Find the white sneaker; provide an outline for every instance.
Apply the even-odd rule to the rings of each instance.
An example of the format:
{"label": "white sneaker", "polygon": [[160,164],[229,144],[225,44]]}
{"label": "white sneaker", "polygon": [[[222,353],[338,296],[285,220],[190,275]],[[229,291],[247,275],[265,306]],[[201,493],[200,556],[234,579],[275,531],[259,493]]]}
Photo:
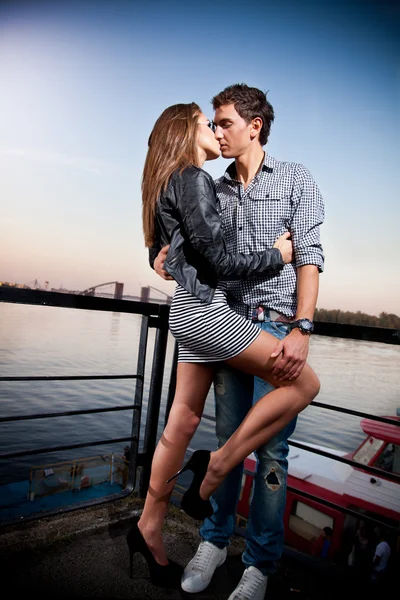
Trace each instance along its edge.
{"label": "white sneaker", "polygon": [[225,562],[227,554],[227,548],[220,549],[211,543],[203,540],[200,544],[194,557],[188,564],[184,570],[181,581],[181,586],[184,591],[191,593],[195,593],[203,591],[209,584],[216,569]]}
{"label": "white sneaker", "polygon": [[229,596],[228,600],[264,600],[267,584],[268,577],[263,575],[256,567],[252,566],[246,568],[238,585],[232,594]]}

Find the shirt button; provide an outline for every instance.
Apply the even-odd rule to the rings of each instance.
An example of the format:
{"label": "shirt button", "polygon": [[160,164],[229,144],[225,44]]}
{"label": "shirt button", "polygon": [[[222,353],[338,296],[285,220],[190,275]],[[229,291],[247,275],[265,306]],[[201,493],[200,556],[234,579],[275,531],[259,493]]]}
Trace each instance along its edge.
{"label": "shirt button", "polygon": [[242,226],[240,226],[238,228],[240,232],[242,230]]}

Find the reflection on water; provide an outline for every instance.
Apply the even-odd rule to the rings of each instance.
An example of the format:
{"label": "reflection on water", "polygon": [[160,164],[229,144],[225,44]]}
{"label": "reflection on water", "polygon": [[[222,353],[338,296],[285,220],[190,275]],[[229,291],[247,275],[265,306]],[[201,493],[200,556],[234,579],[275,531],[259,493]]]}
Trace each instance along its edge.
{"label": "reflection on water", "polygon": [[[136,315],[35,306],[0,304],[0,375],[5,376],[136,374],[141,317]],[[311,338],[309,361],[321,379],[321,390],[318,401],[379,415],[394,414],[400,403],[398,392],[400,388],[400,346],[315,336]],[[7,416],[125,405],[133,404],[135,380],[102,381],[0,382],[0,416]],[[0,451],[4,452],[130,436],[132,412],[128,410],[121,412],[35,420],[0,424]],[[359,418],[309,406],[299,417],[294,439],[350,451],[363,440]],[[29,465],[49,463],[78,457],[116,452],[122,454],[124,443],[117,447],[103,446],[43,455],[0,462],[0,475],[2,482],[25,478],[29,472]],[[215,446],[214,423],[204,420],[192,443],[192,447],[211,447]],[[151,367],[155,330],[151,329],[149,334],[143,414],[141,424],[143,432],[146,416],[146,402]],[[167,396],[174,341],[170,335],[168,345],[163,390],[164,402]],[[206,412],[211,415],[214,411],[213,395],[211,391],[207,399]]]}

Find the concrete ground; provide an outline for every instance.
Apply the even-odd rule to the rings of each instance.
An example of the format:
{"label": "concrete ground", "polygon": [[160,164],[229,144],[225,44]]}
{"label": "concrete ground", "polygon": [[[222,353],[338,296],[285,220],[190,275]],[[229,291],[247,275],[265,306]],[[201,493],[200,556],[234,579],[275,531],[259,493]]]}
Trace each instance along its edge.
{"label": "concrete ground", "polygon": [[[133,497],[116,502],[0,528],[0,574],[4,597],[51,599],[57,598],[118,600],[127,599],[154,599],[165,598],[171,600],[190,598],[194,600],[226,600],[240,579],[244,568],[241,558],[245,540],[239,536],[234,538],[228,552],[226,563],[217,570],[209,587],[204,592],[189,595],[181,590],[164,590],[153,585],[149,580],[146,563],[140,555],[134,556],[134,574],[132,580],[129,575],[129,555],[126,539],[126,535],[133,517],[141,512],[143,501]],[[269,578],[266,599],[328,600],[350,592],[352,584],[346,572],[315,562],[287,549],[275,574]],[[183,566],[193,557],[199,542],[198,529],[199,523],[189,518],[178,508],[171,505],[168,512],[165,530],[165,539],[169,557]]]}

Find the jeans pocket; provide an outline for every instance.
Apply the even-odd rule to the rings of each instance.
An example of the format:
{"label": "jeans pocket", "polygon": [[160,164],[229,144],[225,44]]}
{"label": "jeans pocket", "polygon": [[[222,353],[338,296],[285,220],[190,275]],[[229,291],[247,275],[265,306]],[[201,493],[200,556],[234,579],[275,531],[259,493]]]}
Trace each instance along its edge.
{"label": "jeans pocket", "polygon": [[264,327],[266,331],[279,338],[279,339],[283,339],[289,332],[289,323],[287,323],[276,321],[271,321],[264,324],[269,326],[268,327]]}

